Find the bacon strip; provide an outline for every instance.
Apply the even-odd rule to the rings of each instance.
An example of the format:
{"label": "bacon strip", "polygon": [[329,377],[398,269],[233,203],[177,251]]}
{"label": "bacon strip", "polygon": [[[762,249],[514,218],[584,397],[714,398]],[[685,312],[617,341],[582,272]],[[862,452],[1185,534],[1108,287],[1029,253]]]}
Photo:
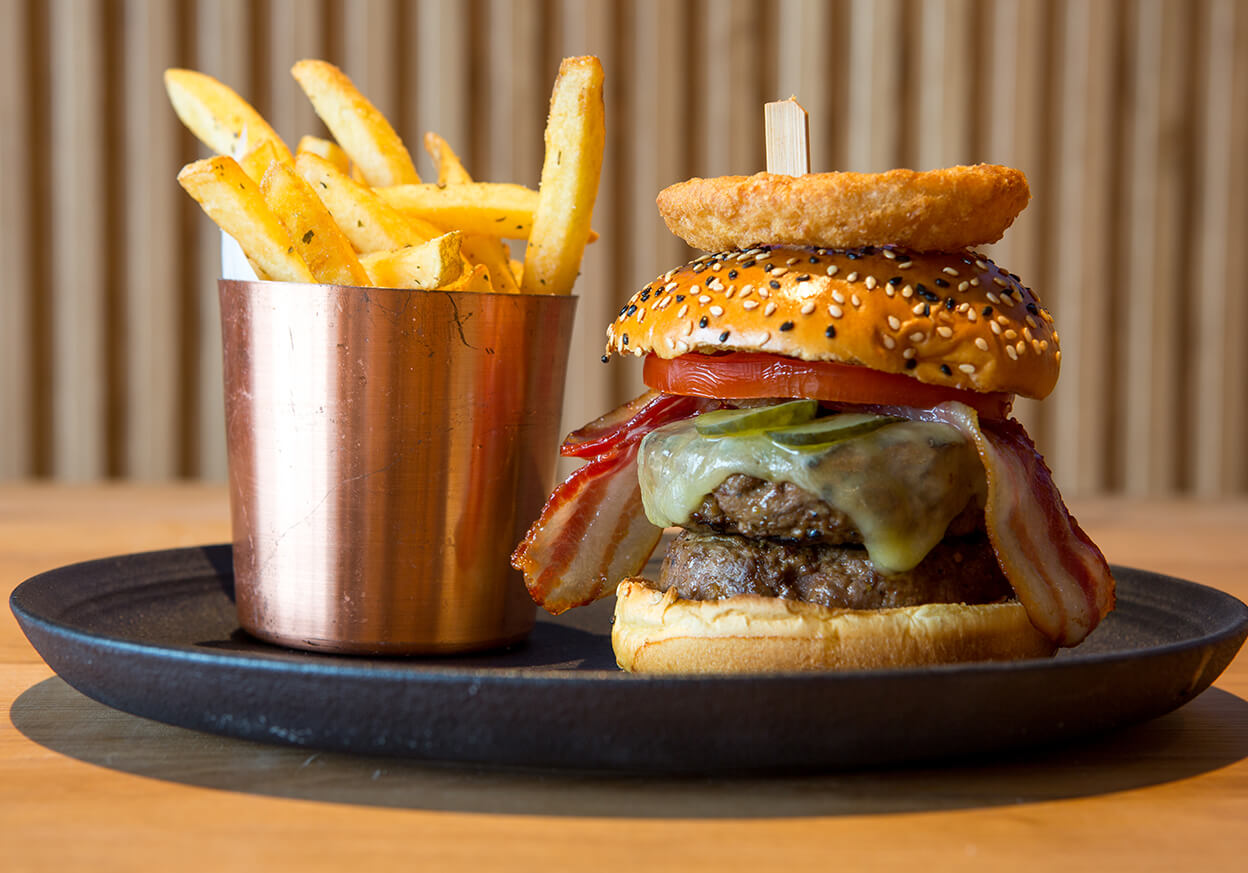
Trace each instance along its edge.
{"label": "bacon strip", "polygon": [[1069,513],[1045,463],[1022,426],[1014,420],[992,421],[982,427],[974,411],[960,403],[945,403],[930,411],[933,418],[955,427],[975,442],[987,475],[986,529],[1002,570],[1035,627],[1061,646],[1072,646],[1083,640],[1114,606],[1115,584],[1105,557]]}
{"label": "bacon strip", "polygon": [[512,566],[524,573],[526,586],[534,600],[554,615],[612,593],[621,579],[640,572],[660,539],[662,529],[650,523],[644,514],[637,474],[637,455],[642,437],[657,426],[686,418],[719,403],[698,398],[665,395],[649,392],[570,435],[561,450],[563,455],[590,459],[554,490],[539,516],[511,557]]}

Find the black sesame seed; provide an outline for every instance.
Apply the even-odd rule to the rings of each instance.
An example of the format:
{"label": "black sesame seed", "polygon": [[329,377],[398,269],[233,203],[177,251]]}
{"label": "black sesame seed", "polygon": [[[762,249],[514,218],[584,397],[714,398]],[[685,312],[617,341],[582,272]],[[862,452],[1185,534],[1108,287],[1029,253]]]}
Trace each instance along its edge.
{"label": "black sesame seed", "polygon": [[925,302],[923,306],[923,310],[922,312],[923,316],[927,317],[931,315],[931,310],[930,303]]}
{"label": "black sesame seed", "polygon": [[645,288],[641,293],[638,298],[643,302],[648,300],[651,292],[649,288]]}
{"label": "black sesame seed", "polygon": [[845,254],[846,258],[850,260],[855,260],[859,259],[860,255],[858,253],[851,251],[847,251]]}
{"label": "black sesame seed", "polygon": [[707,268],[706,262],[702,262],[694,265],[693,270],[694,273],[699,273],[703,271]]}
{"label": "black sesame seed", "polygon": [[622,335],[622,345],[627,346],[629,343],[629,337],[626,333]]}
{"label": "black sesame seed", "polygon": [[628,305],[627,307],[627,303],[620,311],[617,317],[621,319],[626,316]]}
{"label": "black sesame seed", "polygon": [[951,311],[955,309],[956,305],[956,301],[951,297],[945,299],[944,305],[947,310]]}
{"label": "black sesame seed", "polygon": [[756,265],[756,260],[753,259],[749,260],[740,262],[740,266],[747,269],[752,267]]}
{"label": "black sesame seed", "polygon": [[985,306],[981,313],[985,317],[991,317],[993,314],[993,306]]}
{"label": "black sesame seed", "polygon": [[774,264],[767,262],[763,268],[764,272],[771,272],[774,268]]}
{"label": "black sesame seed", "polygon": [[868,245],[861,250],[862,254],[867,255],[874,255],[876,252],[876,247]]}
{"label": "black sesame seed", "polygon": [[735,269],[730,269],[727,275],[730,280],[736,279],[738,276],[738,271]]}
{"label": "black sesame seed", "polygon": [[948,376],[952,375],[952,371],[950,367],[946,364],[941,364],[940,367],[941,372],[945,375]]}
{"label": "black sesame seed", "polygon": [[679,303],[684,301],[685,297],[685,295],[681,294],[677,294],[675,297],[676,302]]}
{"label": "black sesame seed", "polygon": [[944,288],[949,287],[950,283],[944,279],[940,277],[936,277],[934,280],[934,284],[938,287]]}
{"label": "black sesame seed", "polygon": [[773,289],[779,289],[780,285],[779,281],[773,279],[768,282],[769,286]]}
{"label": "black sesame seed", "polygon": [[713,275],[708,277],[705,283],[708,287],[715,281],[716,277]]}
{"label": "black sesame seed", "polygon": [[910,358],[906,360],[905,365],[904,365],[906,369],[911,370],[916,368],[918,363],[916,358]]}
{"label": "black sesame seed", "polygon": [[730,333],[729,331],[725,331],[719,335],[719,342],[726,342],[729,337]]}
{"label": "black sesame seed", "polygon": [[888,284],[889,284],[895,287],[901,285],[903,281],[902,277],[898,276],[894,276],[888,280]]}
{"label": "black sesame seed", "polygon": [[1026,305],[1026,309],[1029,313],[1038,317],[1039,313],[1038,308],[1034,302],[1028,302]]}
{"label": "black sesame seed", "polygon": [[708,323],[708,318],[704,315],[699,321],[699,328],[703,328],[707,327]]}
{"label": "black sesame seed", "polygon": [[803,274],[796,277],[796,282],[805,282],[811,279],[811,274]]}
{"label": "black sesame seed", "polygon": [[609,356],[605,354],[601,357],[602,364],[603,362],[604,364],[609,362]]}
{"label": "black sesame seed", "polygon": [[815,256],[811,256],[808,260],[809,263],[814,264],[820,264],[819,258]]}
{"label": "black sesame seed", "polygon": [[830,339],[836,338],[836,328],[832,325],[828,325],[825,331],[825,336]]}
{"label": "black sesame seed", "polygon": [[626,311],[628,316],[634,315],[637,310],[637,305],[629,305]]}
{"label": "black sesame seed", "polygon": [[785,321],[779,326],[779,330],[783,332],[792,330],[795,326],[794,322],[790,321]]}
{"label": "black sesame seed", "polygon": [[923,299],[932,302],[938,302],[940,298],[938,295],[928,289],[925,285],[918,283],[915,287],[916,294]]}

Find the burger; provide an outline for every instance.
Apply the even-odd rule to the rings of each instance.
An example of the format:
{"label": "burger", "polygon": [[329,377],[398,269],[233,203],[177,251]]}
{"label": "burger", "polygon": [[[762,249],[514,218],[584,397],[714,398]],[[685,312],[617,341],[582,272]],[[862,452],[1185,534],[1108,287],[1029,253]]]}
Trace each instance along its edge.
{"label": "burger", "polygon": [[[568,436],[562,452],[586,460],[554,493],[512,558],[536,601],[554,613],[616,593],[612,643],[621,668],[641,672],[751,672],[873,668],[1039,657],[1080,642],[1113,607],[1114,582],[1104,558],[1067,510],[1044,462],[1010,408],[1015,395],[1042,399],[1057,381],[1061,354],[1052,317],[1032,291],[973,247],[1002,228],[983,225],[988,207],[967,210],[965,185],[947,184],[918,210],[897,193],[894,176],[745,177],[697,181],[670,197],[664,218],[708,246],[727,245],[665,273],[633,294],[607,329],[607,353],[641,357],[647,393]],[[639,576],[665,529],[676,531],[654,579]],[[870,215],[850,196],[864,187],[888,196]],[[936,249],[923,236],[934,226],[953,227]],[[753,215],[722,195],[725,189],[756,205]],[[922,173],[904,176],[906,192],[922,187]],[[1014,216],[992,194],[1007,226]],[[777,229],[776,214],[797,216]]]}

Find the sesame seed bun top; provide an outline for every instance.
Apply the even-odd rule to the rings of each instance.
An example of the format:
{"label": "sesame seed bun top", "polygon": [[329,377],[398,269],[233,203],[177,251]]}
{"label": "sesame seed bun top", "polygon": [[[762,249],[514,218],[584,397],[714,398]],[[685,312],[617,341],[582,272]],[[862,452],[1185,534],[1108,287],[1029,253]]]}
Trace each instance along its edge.
{"label": "sesame seed bun top", "polygon": [[741,351],[768,352],[810,361],[836,361],[909,376],[925,383],[981,392],[1007,392],[1040,399],[1050,393],[1058,378],[1060,350],[1052,318],[1020,280],[976,253],[918,253],[888,246],[842,249],[790,246],[762,246],[707,255],[662,275],[635,294],[607,330],[607,353],[655,354],[668,360],[690,352]]}

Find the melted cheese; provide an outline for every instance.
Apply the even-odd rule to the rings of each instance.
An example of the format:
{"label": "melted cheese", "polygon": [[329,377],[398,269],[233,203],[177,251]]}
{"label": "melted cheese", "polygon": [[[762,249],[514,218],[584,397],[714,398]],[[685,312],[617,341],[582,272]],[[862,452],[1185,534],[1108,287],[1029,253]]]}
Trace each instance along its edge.
{"label": "melted cheese", "polygon": [[774,482],[789,481],[846,514],[860,531],[873,564],[884,574],[911,570],[942,539],[949,524],[974,497],[982,505],[986,487],[983,467],[973,443],[955,428],[943,423],[910,421],[889,424],[870,433],[812,451],[780,447],[759,431],[731,437],[705,437],[698,434],[691,419],[660,427],[646,436],[641,445],[638,472],[645,512],[652,523],[661,527],[686,524],[703,499],[732,474],[739,473]]}

